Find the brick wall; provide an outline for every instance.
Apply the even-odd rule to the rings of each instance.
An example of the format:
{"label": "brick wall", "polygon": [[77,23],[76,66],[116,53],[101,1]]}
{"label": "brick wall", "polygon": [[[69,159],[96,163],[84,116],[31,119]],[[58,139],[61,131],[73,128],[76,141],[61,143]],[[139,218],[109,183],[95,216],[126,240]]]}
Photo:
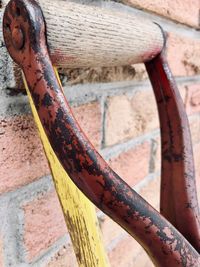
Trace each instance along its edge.
{"label": "brick wall", "polygon": [[[43,267],[71,267],[77,266],[71,243],[53,185],[50,173],[30,110],[27,98],[23,91],[16,68],[7,54],[2,38],[2,33],[0,28],[0,173],[0,215],[1,219],[0,230],[0,267],[16,267],[20,266]],[[159,205],[160,155],[159,124],[154,97],[143,64],[134,66],[126,66],[119,68],[100,68],[79,70],[60,70],[66,96],[73,107],[74,113],[83,129],[90,138],[103,157],[107,160],[116,172],[157,209]],[[198,191],[200,196],[200,159],[199,155],[200,145],[200,35],[198,31],[200,2],[196,0],[189,1],[173,0],[158,1],[148,0],[94,1],[90,0],[78,1],[86,4],[99,5],[124,12],[139,13],[161,24],[169,33],[167,52],[169,63],[174,74],[188,114],[192,133]],[[152,266],[147,256],[139,245],[123,230],[102,213],[97,212],[105,245],[112,267],[148,267]],[[1,28],[2,6],[0,0],[0,26]]]}

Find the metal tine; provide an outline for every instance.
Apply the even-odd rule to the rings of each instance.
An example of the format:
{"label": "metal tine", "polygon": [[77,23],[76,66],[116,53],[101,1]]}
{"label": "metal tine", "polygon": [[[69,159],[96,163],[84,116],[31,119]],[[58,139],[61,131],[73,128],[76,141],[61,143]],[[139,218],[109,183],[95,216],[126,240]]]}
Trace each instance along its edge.
{"label": "metal tine", "polygon": [[152,84],[157,104],[159,114],[161,133],[162,152],[161,173],[161,185],[160,206],[161,214],[175,226],[196,249],[200,253],[200,217],[197,197],[193,155],[191,137],[188,119],[186,113],[183,102],[166,59],[165,51],[163,50],[160,54],[150,61],[145,64],[150,79]]}

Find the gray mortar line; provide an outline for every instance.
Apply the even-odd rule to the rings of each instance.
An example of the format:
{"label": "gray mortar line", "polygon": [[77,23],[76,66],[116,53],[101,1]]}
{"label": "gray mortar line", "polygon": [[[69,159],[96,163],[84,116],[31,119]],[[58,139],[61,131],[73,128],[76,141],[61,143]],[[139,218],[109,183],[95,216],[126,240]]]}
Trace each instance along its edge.
{"label": "gray mortar line", "polygon": [[122,233],[112,240],[111,241],[107,246],[106,249],[107,253],[109,253],[115,249],[120,242],[125,239],[129,236],[131,235],[129,234],[124,230],[123,229],[124,233],[123,231]]}
{"label": "gray mortar line", "polygon": [[[84,84],[69,86],[65,86],[64,90],[66,97],[71,105],[76,106],[84,104],[95,101],[101,101],[102,97],[106,98],[107,97],[117,96],[123,94],[133,96],[136,92],[144,90],[152,90],[149,80],[140,81],[136,81],[132,80],[134,81],[104,83],[90,84]],[[4,92],[0,98],[0,116],[6,116],[22,114],[30,114],[31,112],[27,96],[22,94],[15,96],[10,96]],[[196,76],[190,77],[182,77],[176,78],[177,84],[178,86],[185,85],[189,85],[197,83],[200,83],[200,75]]]}
{"label": "gray mortar line", "polygon": [[150,153],[149,166],[149,173],[153,173],[155,171],[156,161],[156,156],[158,149],[158,144],[157,140],[153,139],[151,139],[151,149]]}
{"label": "gray mortar line", "polygon": [[188,115],[188,118],[189,122],[196,119],[199,119],[200,115],[200,112],[199,112],[192,114]]}
{"label": "gray mortar line", "polygon": [[[2,215],[5,221],[5,223],[3,227],[4,235],[3,239],[4,241],[4,259],[5,267],[16,266],[29,266],[23,261],[24,255],[24,245],[21,244],[22,236],[23,232],[20,231],[21,227],[20,220],[23,220],[23,216],[22,209],[21,211],[18,204],[15,200],[11,199],[6,199],[4,203],[4,207],[5,209],[3,215]],[[2,198],[1,200],[1,206],[2,204]]]}
{"label": "gray mortar line", "polygon": [[105,127],[106,123],[105,125],[106,113],[106,97],[102,97],[100,102],[101,108],[101,142],[100,146],[101,148],[105,146]]}
{"label": "gray mortar line", "polygon": [[90,84],[67,86],[64,87],[64,91],[67,98],[71,103],[83,104],[89,102],[98,100],[101,96],[105,97],[119,95],[124,93],[128,93],[135,92],[140,89],[146,89],[149,84],[150,87],[150,82],[146,80],[147,81],[139,82],[135,81],[117,82]]}
{"label": "gray mortar line", "polygon": [[[17,247],[14,236],[15,232],[13,228],[15,225],[10,224],[10,220],[8,220],[8,213],[10,212],[12,203],[6,199],[1,199],[0,204],[1,227],[1,231],[3,242],[3,258],[5,267],[12,266],[16,266],[17,258]],[[15,217],[15,213],[13,216]]]}
{"label": "gray mortar line", "polygon": [[11,191],[4,193],[0,195],[0,202],[7,199],[12,200],[15,202],[17,201],[18,203],[21,202],[25,203],[25,201],[29,202],[31,201],[41,193],[43,192],[47,192],[51,191],[54,187],[53,181],[51,175],[47,175],[49,176],[44,176],[35,181],[32,182],[19,188],[15,189],[15,191]]}
{"label": "gray mortar line", "polygon": [[145,177],[147,178],[145,178],[134,186],[133,188],[137,193],[141,192],[141,191],[143,188],[148,186],[148,184],[158,178],[159,175],[160,177],[160,171],[156,171],[158,172],[150,173],[150,174]]}
{"label": "gray mortar line", "polygon": [[150,141],[154,138],[157,138],[159,135],[159,129],[154,130],[146,134],[134,138],[119,144],[117,144],[113,146],[104,148],[101,151],[100,149],[100,153],[105,160],[108,160],[112,158],[115,158],[120,154],[138,146],[145,142],[152,142]]}
{"label": "gray mortar line", "polygon": [[9,116],[23,114],[31,114],[31,111],[30,106],[28,101],[28,97],[24,95],[11,96],[7,95],[2,95],[0,98],[0,115],[2,116],[4,115]]}
{"label": "gray mortar line", "polygon": [[52,246],[43,253],[32,262],[31,267],[42,267],[47,265],[55,255],[55,254],[59,252],[60,249],[62,249],[62,247],[70,244],[71,242],[69,234],[66,234],[55,242]]}
{"label": "gray mortar line", "polygon": [[27,185],[20,188],[15,191],[6,193],[0,196],[0,210],[1,218],[4,218],[4,223],[2,227],[4,244],[4,255],[5,267],[14,266],[29,266],[25,259],[26,257],[26,250],[24,246],[24,240],[23,242],[24,232],[24,212],[22,206],[31,201],[35,199],[37,196],[49,191],[53,188],[53,184],[51,180],[50,176],[46,176],[37,181]]}
{"label": "gray mortar line", "polygon": [[[129,94],[131,95],[140,90],[152,90],[152,88],[149,80],[145,80],[139,81],[131,80],[133,81],[103,83],[91,84],[82,84],[78,85],[66,86],[64,87],[64,91],[67,98],[70,103],[82,104],[93,101],[99,100],[99,98],[103,96],[106,97],[119,95],[124,94]],[[188,85],[200,82],[200,75],[196,75],[198,76],[188,77],[179,77],[175,78],[176,81],[178,86],[183,85]]]}

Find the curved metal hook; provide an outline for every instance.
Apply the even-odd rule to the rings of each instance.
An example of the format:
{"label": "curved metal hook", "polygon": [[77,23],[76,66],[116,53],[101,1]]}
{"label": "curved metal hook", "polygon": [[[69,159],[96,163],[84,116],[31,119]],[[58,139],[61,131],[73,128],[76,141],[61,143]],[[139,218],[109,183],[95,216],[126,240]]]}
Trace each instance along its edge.
{"label": "curved metal hook", "polygon": [[198,252],[200,252],[200,217],[196,190],[194,164],[191,138],[189,125],[184,105],[177,87],[166,60],[165,57],[165,51],[164,51],[149,62],[146,63],[146,68],[153,87],[157,103],[159,115],[161,132],[162,152],[162,163],[161,186],[161,213],[182,233]]}
{"label": "curved metal hook", "polygon": [[[74,117],[55,75],[53,67],[48,53],[45,36],[45,26],[41,10],[34,0],[12,0],[7,7],[4,16],[4,36],[7,48],[13,58],[21,67],[24,73],[39,116],[52,147],[61,163],[73,181],[86,196],[99,208],[117,222],[139,242],[147,252],[156,266],[164,267],[173,266],[200,266],[200,259],[199,255],[196,251],[182,235],[163,217],[121,179],[107,164],[94,148],[82,131]],[[18,38],[23,38],[22,42],[13,34],[14,29],[20,30],[20,34]]]}

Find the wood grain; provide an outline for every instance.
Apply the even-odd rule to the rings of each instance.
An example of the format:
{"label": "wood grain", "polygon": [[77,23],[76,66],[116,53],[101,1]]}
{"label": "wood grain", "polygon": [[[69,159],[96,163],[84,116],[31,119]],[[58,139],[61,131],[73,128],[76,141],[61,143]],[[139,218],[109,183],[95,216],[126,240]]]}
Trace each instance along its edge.
{"label": "wood grain", "polygon": [[[65,68],[105,67],[129,65],[136,63],[146,62],[154,57],[162,50],[164,40],[162,32],[159,26],[153,22],[145,18],[140,16],[121,13],[115,10],[109,10],[104,8],[85,5],[63,0],[37,0],[43,11],[47,27],[47,36],[48,44],[52,61],[55,66]],[[4,8],[9,1],[4,0],[1,2]]]}
{"label": "wood grain", "polygon": [[125,65],[147,61],[152,58],[162,50],[163,44],[163,35],[158,25],[142,17],[123,14],[118,12],[105,9],[98,7],[92,7],[61,0],[51,1],[53,0],[38,0],[43,11],[47,27],[47,36],[51,57],[53,64],[59,67],[75,68],[103,66],[112,66]]}
{"label": "wood grain", "polygon": [[[56,67],[71,68],[102,67],[119,66],[145,62],[154,57],[162,50],[164,40],[162,32],[159,26],[151,21],[139,16],[121,13],[119,11],[79,4],[62,0],[37,0],[42,9],[45,19],[47,27],[47,38],[52,62]],[[3,7],[10,1],[2,0]]]}

